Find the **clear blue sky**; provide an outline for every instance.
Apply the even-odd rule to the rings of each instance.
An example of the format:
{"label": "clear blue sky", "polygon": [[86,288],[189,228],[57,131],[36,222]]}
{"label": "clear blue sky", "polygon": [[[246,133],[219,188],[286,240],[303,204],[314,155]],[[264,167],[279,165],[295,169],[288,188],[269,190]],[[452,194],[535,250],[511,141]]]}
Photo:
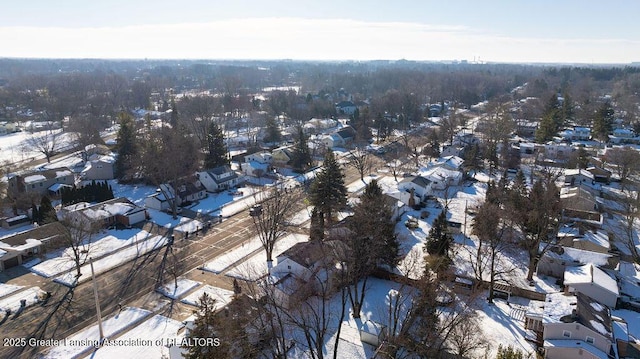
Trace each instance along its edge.
{"label": "clear blue sky", "polygon": [[269,1],[161,0],[23,0],[5,2],[0,8],[0,56],[23,57],[191,58],[322,59],[386,59],[443,60],[479,58],[483,61],[617,63],[640,61],[640,1],[551,0],[463,0],[435,1],[407,0],[335,1],[273,0]]}

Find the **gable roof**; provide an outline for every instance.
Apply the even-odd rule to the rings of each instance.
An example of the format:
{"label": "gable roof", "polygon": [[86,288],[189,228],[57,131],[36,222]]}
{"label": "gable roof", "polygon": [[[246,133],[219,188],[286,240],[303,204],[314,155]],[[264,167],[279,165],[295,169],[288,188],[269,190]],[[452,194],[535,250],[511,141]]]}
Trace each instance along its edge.
{"label": "gable roof", "polygon": [[422,176],[410,176],[402,179],[399,183],[413,183],[423,188],[427,188],[431,182],[432,181]]}
{"label": "gable roof", "polygon": [[592,330],[604,336],[610,340],[612,339],[612,326],[610,309],[606,306],[591,298],[579,292],[577,294],[577,318],[579,323]]}
{"label": "gable roof", "polygon": [[585,265],[576,267],[569,267],[565,269],[564,278],[564,285],[587,284],[594,284],[616,295],[619,295],[618,285],[616,281],[605,272],[592,264],[590,263]]}
{"label": "gable roof", "polygon": [[278,256],[281,257],[285,257],[309,269],[314,264],[323,259],[330,259],[335,258],[336,254],[342,251],[346,251],[346,244],[338,240],[328,240],[323,242],[317,241],[299,242]]}
{"label": "gable roof", "polygon": [[219,175],[226,173],[233,172],[231,169],[232,168],[228,165],[223,165],[211,169],[206,172],[209,172],[210,174]]}
{"label": "gable roof", "polygon": [[457,156],[445,156],[447,157],[442,157],[438,159],[434,166],[444,166],[448,167],[452,169],[459,169],[462,165],[464,161],[463,159]]}

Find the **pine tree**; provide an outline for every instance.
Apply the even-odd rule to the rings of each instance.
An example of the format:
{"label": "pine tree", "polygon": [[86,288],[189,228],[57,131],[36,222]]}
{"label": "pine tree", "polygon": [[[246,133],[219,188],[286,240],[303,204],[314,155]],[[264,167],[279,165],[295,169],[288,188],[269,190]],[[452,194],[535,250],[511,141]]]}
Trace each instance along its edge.
{"label": "pine tree", "polygon": [[500,344],[498,348],[498,353],[497,351],[496,359],[524,359],[524,355],[522,351],[518,349],[514,349],[511,345],[504,347]]}
{"label": "pine tree", "polygon": [[436,219],[435,219],[427,237],[426,250],[430,255],[435,255],[448,258],[451,245],[453,241],[453,237],[448,230],[448,226],[445,209],[444,209]]}
{"label": "pine tree", "polygon": [[56,212],[52,205],[50,198],[47,196],[43,196],[41,199],[39,211],[39,217],[40,221],[39,224],[43,224],[50,223],[57,221],[57,217]]}
{"label": "pine tree", "polygon": [[171,103],[171,110],[172,110],[170,118],[170,123],[173,129],[177,129],[178,127],[178,117],[179,119],[178,109],[176,104],[175,99],[172,98]]}
{"label": "pine tree", "polygon": [[310,188],[310,201],[313,206],[317,207],[319,211],[326,215],[326,219],[331,222],[333,213],[346,205],[346,199],[347,191],[344,182],[344,175],[334,155],[333,151],[328,150],[325,156],[324,162],[321,170],[317,175]]}
{"label": "pine tree", "polygon": [[120,127],[117,137],[117,149],[118,155],[115,164],[115,173],[117,178],[122,180],[128,178],[134,162],[139,154],[136,137],[135,126],[132,117],[122,111],[118,116]]}
{"label": "pine tree", "polygon": [[353,209],[354,213],[350,225],[353,235],[365,238],[372,253],[375,257],[377,262],[385,264],[391,267],[397,264],[399,257],[399,243],[395,231],[395,224],[392,220],[392,209],[382,191],[376,180],[372,180],[365,188],[364,192],[360,197],[360,202]]}
{"label": "pine tree", "polygon": [[537,143],[545,143],[553,139],[553,138],[557,132],[555,127],[554,120],[552,115],[543,115],[538,128],[535,133],[535,139]]}
{"label": "pine tree", "polygon": [[310,166],[311,162],[311,156],[306,135],[305,135],[302,126],[298,127],[296,142],[293,150],[291,162],[294,171],[300,173],[304,172]]}
{"label": "pine tree", "polygon": [[323,215],[318,209],[314,207],[311,214],[310,223],[310,241],[320,241],[324,240],[324,220]]}
{"label": "pine tree", "polygon": [[214,345],[193,345],[185,346],[187,353],[182,355],[188,359],[202,359],[223,358],[227,357],[229,350],[229,344],[224,341],[220,340],[224,325],[216,316],[215,310],[216,306],[215,299],[204,293],[199,299],[193,327],[186,336],[186,338],[216,338],[220,341],[218,346]]}
{"label": "pine tree", "polygon": [[270,117],[266,123],[266,133],[263,139],[264,143],[279,143],[282,138],[278,124],[278,123],[275,117]]}
{"label": "pine tree", "polygon": [[614,111],[609,100],[601,105],[597,112],[593,121],[593,129],[594,137],[602,141],[608,141],[608,135],[611,133],[614,119]]}
{"label": "pine tree", "polygon": [[213,122],[209,125],[207,137],[207,152],[204,161],[205,168],[209,169],[229,164],[228,153],[227,148],[224,142],[224,135],[220,127]]}

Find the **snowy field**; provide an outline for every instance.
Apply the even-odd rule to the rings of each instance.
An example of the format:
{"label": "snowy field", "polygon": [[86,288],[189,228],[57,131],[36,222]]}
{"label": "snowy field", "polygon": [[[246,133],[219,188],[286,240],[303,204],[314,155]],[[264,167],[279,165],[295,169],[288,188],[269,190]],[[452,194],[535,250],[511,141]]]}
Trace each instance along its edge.
{"label": "snowy field", "polygon": [[[122,335],[116,340],[129,341],[139,341],[142,345],[120,345],[106,346],[102,347],[92,354],[91,358],[95,359],[100,358],[110,359],[115,358],[164,358],[169,356],[169,349],[165,346],[169,341],[178,337],[178,332],[183,325],[181,322],[159,315],[155,315]],[[160,339],[163,345],[157,345]]]}
{"label": "snowy field", "polygon": [[178,299],[186,293],[192,289],[202,284],[199,282],[184,278],[177,278],[177,286],[175,281],[172,280],[160,287],[155,290],[169,298],[174,299]]}
{"label": "snowy field", "polygon": [[26,300],[26,308],[39,302],[41,297],[46,293],[38,287],[31,287],[15,294],[4,297],[0,300],[0,312],[10,310],[14,313],[20,309],[22,300]]}
{"label": "snowy field", "polygon": [[[148,239],[150,234],[145,231],[137,229],[128,229],[126,230],[109,230],[107,235],[90,243],[83,246],[83,249],[88,250],[87,258],[92,257],[96,259],[112,253],[125,247],[144,240]],[[30,270],[35,273],[47,278],[69,271],[75,267],[73,251],[70,247],[61,252],[56,252],[54,257],[31,267]]]}
{"label": "snowy field", "polygon": [[247,256],[257,250],[262,248],[262,244],[259,237],[256,236],[242,245],[224,254],[205,264],[203,268],[204,270],[219,274]]}
{"label": "snowy field", "polygon": [[224,289],[208,285],[205,285],[200,288],[187,296],[180,301],[193,306],[197,306],[199,302],[199,298],[205,293],[211,298],[215,299],[215,303],[214,310],[217,310],[227,305],[232,300],[234,293],[231,291]]}
{"label": "snowy field", "polygon": [[[46,158],[43,154],[37,151],[32,150],[27,144],[28,138],[40,138],[49,134],[49,131],[34,132],[33,134],[29,132],[23,131],[0,136],[0,162],[5,163],[13,163],[28,162],[39,159]],[[67,148],[72,142],[72,134],[68,133],[62,133],[62,130],[54,130],[55,135],[60,136],[57,140],[59,144],[59,148]]]}
{"label": "snowy field", "polygon": [[[129,247],[101,259],[94,261],[94,266],[95,274],[98,275],[114,268],[122,265],[140,256],[152,251],[160,248],[166,245],[168,241],[168,237],[156,236],[149,239],[139,242],[134,246]],[[54,281],[70,287],[74,285],[76,278],[75,270],[66,274],[56,277]],[[87,263],[81,267],[81,274],[78,283],[83,283],[91,278],[91,271],[90,264]]]}
{"label": "snowy field", "polygon": [[[85,355],[98,346],[100,339],[98,325],[95,324],[68,337],[66,337],[64,343],[68,344],[54,347],[45,354],[44,358],[58,359],[61,358],[76,358]],[[127,307],[117,314],[103,321],[102,325],[105,338],[112,338],[140,322],[153,313],[139,308]]]}
{"label": "snowy field", "polygon": [[[245,280],[254,281],[264,276],[268,273],[266,252],[260,251],[247,259],[230,270],[225,274],[231,277]],[[297,243],[307,241],[309,236],[297,234],[291,234],[282,238],[275,243],[272,255],[273,259],[273,266],[277,265],[277,256]]]}

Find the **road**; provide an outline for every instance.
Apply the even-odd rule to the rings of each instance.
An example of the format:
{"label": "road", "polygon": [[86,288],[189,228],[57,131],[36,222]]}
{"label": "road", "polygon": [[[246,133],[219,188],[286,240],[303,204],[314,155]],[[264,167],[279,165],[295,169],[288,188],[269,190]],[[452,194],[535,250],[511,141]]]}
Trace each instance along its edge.
{"label": "road", "polygon": [[[131,262],[99,275],[96,279],[99,290],[101,313],[105,317],[117,311],[121,306],[134,305],[168,316],[178,317],[191,309],[180,310],[181,303],[174,303],[158,308],[158,296],[151,295],[158,284],[170,282],[174,276],[182,276],[228,289],[232,289],[231,281],[228,277],[202,272],[199,268],[205,263],[242,244],[256,235],[252,220],[247,211],[243,211],[210,228],[206,233],[193,234],[187,239],[176,239],[174,245],[154,251],[142,256]],[[52,294],[46,304],[30,307],[15,318],[7,320],[0,325],[1,338],[27,338],[35,335],[39,338],[50,339],[61,339],[69,336],[87,326],[97,322],[92,280],[86,281],[72,290],[51,280],[38,278],[38,285],[44,290]],[[45,348],[22,348],[0,347],[0,358],[29,358]],[[41,324],[64,298],[70,298],[69,310],[58,310],[47,326],[40,329]],[[359,175],[354,168],[345,167],[345,185],[359,179]],[[170,235],[165,228],[147,224],[144,228],[155,233]],[[22,275],[35,276],[22,270]],[[159,278],[158,273],[165,273],[164,278]]]}

